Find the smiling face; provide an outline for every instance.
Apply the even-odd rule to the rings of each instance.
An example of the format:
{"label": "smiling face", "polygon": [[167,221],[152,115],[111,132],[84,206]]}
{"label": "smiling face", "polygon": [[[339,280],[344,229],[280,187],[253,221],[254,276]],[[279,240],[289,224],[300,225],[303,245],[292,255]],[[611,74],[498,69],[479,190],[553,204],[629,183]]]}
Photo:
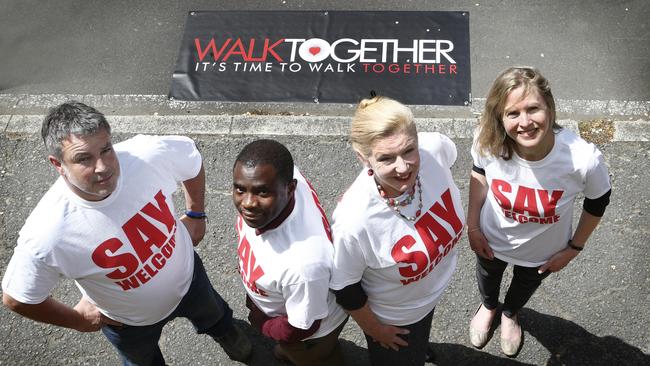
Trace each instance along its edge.
{"label": "smiling face", "polygon": [[508,94],[502,118],[504,128],[506,133],[515,143],[515,151],[524,159],[533,161],[542,159],[549,153],[553,146],[554,142],[553,126],[551,120],[548,106],[537,90],[533,87],[526,95],[524,87],[520,87],[513,90]]}
{"label": "smiling face", "polygon": [[414,187],[419,170],[420,160],[418,149],[418,145],[417,134],[406,131],[402,131],[395,134],[376,140],[372,147],[370,155],[366,158],[360,154],[357,155],[364,165],[374,170],[374,176],[377,183],[379,183],[388,197],[395,197],[400,195]]}
{"label": "smiling face", "polygon": [[48,158],[73,192],[83,199],[90,201],[100,201],[109,196],[116,188],[120,170],[119,162],[111,142],[111,136],[105,129],[100,129],[96,134],[81,136],[71,135],[61,143],[61,160],[51,154]]}
{"label": "smiling face", "polygon": [[268,224],[276,218],[286,206],[292,196],[296,186],[296,180],[286,183],[277,177],[277,170],[270,164],[261,164],[251,167],[245,165],[238,162],[234,165],[233,174],[233,192],[232,190],[233,203],[247,225],[252,228],[262,228]]}

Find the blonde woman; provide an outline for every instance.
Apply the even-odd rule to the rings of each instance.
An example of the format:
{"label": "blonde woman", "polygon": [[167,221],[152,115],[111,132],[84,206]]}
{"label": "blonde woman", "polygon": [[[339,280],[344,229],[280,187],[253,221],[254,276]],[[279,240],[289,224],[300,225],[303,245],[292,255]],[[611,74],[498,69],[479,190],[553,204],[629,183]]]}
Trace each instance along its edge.
{"label": "blonde woman", "polygon": [[334,290],[338,302],[359,324],[366,336],[371,363],[375,365],[420,365],[433,357],[428,342],[433,312],[456,267],[457,255],[455,246],[462,234],[464,223],[464,215],[459,191],[453,181],[450,168],[455,161],[457,153],[454,143],[447,137],[438,133],[417,133],[410,109],[394,100],[382,96],[361,101],[352,122],[350,140],[363,169],[342,198],[333,214],[333,231],[335,247],[335,257],[330,286]]}
{"label": "blonde woman", "polygon": [[[469,243],[477,258],[476,274],[482,301],[470,324],[470,340],[475,347],[481,348],[489,341],[497,311],[502,274],[509,263],[514,265],[512,281],[507,290],[501,313],[501,349],[508,357],[516,356],[521,347],[523,333],[518,320],[518,312],[527,302],[544,279],[552,272],[559,271],[578,255],[599,222],[609,201],[610,187],[608,172],[601,153],[594,145],[586,142],[572,132],[557,125],[554,99],[547,81],[536,68],[514,67],[506,70],[498,76],[489,92],[472,151],[474,166],[471,175],[467,223]],[[573,205],[578,194],[585,194],[584,206],[577,228],[572,231]]]}

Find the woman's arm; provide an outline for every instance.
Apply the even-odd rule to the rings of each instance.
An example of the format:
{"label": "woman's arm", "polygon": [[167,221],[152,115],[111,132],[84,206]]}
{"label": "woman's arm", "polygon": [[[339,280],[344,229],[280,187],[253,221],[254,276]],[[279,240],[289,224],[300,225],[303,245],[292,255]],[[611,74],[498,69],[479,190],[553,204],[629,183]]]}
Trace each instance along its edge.
{"label": "woman's arm", "polygon": [[488,193],[487,181],[485,175],[472,170],[470,179],[469,196],[467,220],[468,234],[468,238],[471,249],[478,255],[491,261],[494,257],[493,251],[489,246],[487,240],[483,234],[480,225],[480,213]]}
{"label": "woman's arm", "polygon": [[383,324],[378,320],[370,308],[367,301],[367,296],[359,281],[357,283],[349,285],[339,290],[332,290],[336,297],[337,302],[345,311],[351,315],[364,332],[380,343],[385,348],[391,348],[397,352],[400,346],[408,346],[408,342],[396,335],[401,334],[408,334],[409,330],[405,329]]}
{"label": "woman's arm", "polygon": [[390,348],[398,352],[400,346],[403,347],[408,346],[408,343],[402,338],[397,335],[402,334],[407,334],[411,332],[406,329],[384,324],[379,321],[366,302],[360,309],[354,310],[346,310],[354,319],[366,334],[370,335],[373,339],[381,344],[385,348]]}
{"label": "woman's arm", "polygon": [[[583,248],[591,234],[599,224],[601,217],[593,215],[583,209],[578,225],[571,240],[571,245],[576,247]],[[580,251],[568,246],[554,255],[544,264],[539,268],[538,272],[542,273],[546,271],[555,272],[562,270],[566,265],[578,255]]]}

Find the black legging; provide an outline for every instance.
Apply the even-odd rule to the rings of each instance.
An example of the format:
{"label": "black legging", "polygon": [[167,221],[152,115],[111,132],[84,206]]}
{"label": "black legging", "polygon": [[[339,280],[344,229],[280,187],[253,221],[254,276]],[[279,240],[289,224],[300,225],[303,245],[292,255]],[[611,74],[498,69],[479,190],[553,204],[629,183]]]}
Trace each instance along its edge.
{"label": "black legging", "polygon": [[[510,318],[520,310],[525,305],[541,283],[551,272],[547,271],[541,274],[538,273],[538,267],[525,267],[514,264],[513,273],[513,277],[505,297],[502,311],[504,315]],[[485,307],[491,310],[497,308],[500,289],[503,273],[506,268],[508,263],[496,258],[492,260],[485,259],[477,255],[476,272],[477,282],[482,301]]]}

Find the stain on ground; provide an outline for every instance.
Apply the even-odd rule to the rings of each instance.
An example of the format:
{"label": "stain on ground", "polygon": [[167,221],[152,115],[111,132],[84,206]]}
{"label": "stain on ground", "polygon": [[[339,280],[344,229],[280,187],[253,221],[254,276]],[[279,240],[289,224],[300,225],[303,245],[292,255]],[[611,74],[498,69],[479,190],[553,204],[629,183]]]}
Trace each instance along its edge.
{"label": "stain on ground", "polygon": [[581,137],[587,141],[597,144],[607,143],[613,140],[615,128],[613,120],[605,119],[594,119],[588,120],[579,121],[578,125]]}

